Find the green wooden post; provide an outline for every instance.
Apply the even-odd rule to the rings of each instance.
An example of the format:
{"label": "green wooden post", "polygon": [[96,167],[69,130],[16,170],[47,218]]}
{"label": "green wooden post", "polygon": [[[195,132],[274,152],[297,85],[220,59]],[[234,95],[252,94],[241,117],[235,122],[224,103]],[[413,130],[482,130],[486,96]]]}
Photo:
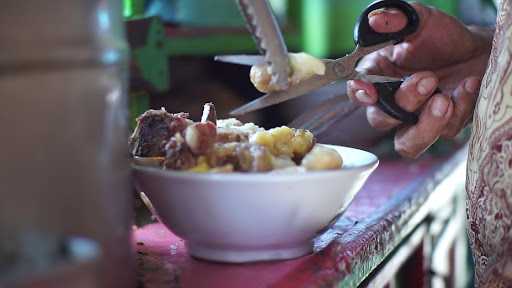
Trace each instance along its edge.
{"label": "green wooden post", "polygon": [[302,0],[302,26],[303,46],[305,51],[319,57],[324,57],[346,53],[354,48],[353,35],[353,28],[357,18],[367,5],[371,3],[371,0],[362,0],[358,1],[346,0],[318,0],[314,1],[306,0]]}
{"label": "green wooden post", "polygon": [[433,6],[446,13],[453,16],[458,16],[458,7],[459,1],[457,0],[421,0],[422,3]]}
{"label": "green wooden post", "polygon": [[[354,1],[352,0],[302,0],[301,15],[302,45],[304,50],[309,53],[318,57],[338,56],[350,51],[354,48],[353,35],[353,28],[360,13],[373,1],[369,0]],[[451,15],[457,16],[458,12],[458,0],[421,0],[425,4],[434,6],[440,9]]]}
{"label": "green wooden post", "polygon": [[126,18],[138,17],[143,16],[144,12],[144,10],[145,0],[123,0],[123,16]]}
{"label": "green wooden post", "polygon": [[148,93],[144,91],[133,91],[129,93],[129,98],[130,102],[129,104],[130,122],[131,130],[135,129],[136,125],[136,118],[150,108],[150,103],[149,99],[150,97]]}

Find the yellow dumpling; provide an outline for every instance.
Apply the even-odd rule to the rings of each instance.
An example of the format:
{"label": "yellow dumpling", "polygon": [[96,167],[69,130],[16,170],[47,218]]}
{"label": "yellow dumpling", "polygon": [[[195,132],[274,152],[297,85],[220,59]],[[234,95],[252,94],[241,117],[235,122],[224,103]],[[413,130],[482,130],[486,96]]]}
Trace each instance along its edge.
{"label": "yellow dumpling", "polygon": [[311,150],[314,144],[314,135],[309,131],[302,129],[298,129],[294,131],[294,135],[291,141],[291,145],[293,150],[294,157],[302,157]]}
{"label": "yellow dumpling", "polygon": [[312,150],[312,151],[307,154],[302,161],[301,166],[305,167],[308,170],[323,170],[340,169],[343,164],[343,160],[339,153],[334,149],[319,145],[315,145]]}

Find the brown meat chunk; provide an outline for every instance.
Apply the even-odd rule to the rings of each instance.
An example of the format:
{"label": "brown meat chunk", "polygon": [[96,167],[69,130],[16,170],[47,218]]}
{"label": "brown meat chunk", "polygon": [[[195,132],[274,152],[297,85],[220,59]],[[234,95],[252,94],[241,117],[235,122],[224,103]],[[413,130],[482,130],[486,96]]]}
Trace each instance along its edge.
{"label": "brown meat chunk", "polygon": [[165,159],[163,163],[164,168],[168,169],[177,170],[184,170],[189,169],[193,167],[198,163],[196,158],[186,144],[185,140],[182,135],[176,132],[175,136],[170,139],[165,146]]}
{"label": "brown meat chunk", "polygon": [[130,146],[130,151],[133,156],[146,157],[161,157],[165,156],[165,146],[171,137],[172,137],[177,133],[181,133],[193,122],[187,118],[188,114],[184,113],[172,114],[167,112],[163,109],[160,110],[149,110],[137,118],[137,125],[129,140]]}

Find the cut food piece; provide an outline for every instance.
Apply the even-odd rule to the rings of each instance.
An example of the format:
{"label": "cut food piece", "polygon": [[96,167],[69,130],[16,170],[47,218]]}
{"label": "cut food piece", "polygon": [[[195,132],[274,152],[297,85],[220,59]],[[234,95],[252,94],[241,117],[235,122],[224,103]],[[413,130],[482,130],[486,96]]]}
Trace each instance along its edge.
{"label": "cut food piece", "polygon": [[187,127],[193,123],[192,121],[188,119],[188,114],[184,113],[173,114],[169,113],[162,108],[161,110],[149,110],[137,118],[137,125],[129,140],[131,156],[146,157],[161,157],[165,156],[165,146],[171,137],[177,133],[184,131]]}
{"label": "cut food piece", "polygon": [[236,171],[249,172],[261,172],[273,170],[273,158],[270,152],[265,147],[248,143],[239,143],[235,142],[233,143],[217,143],[209,156],[210,166],[215,167],[221,167],[232,164]]}
{"label": "cut food piece", "polygon": [[292,137],[291,144],[293,151],[293,155],[295,160],[300,161],[306,154],[310,152],[315,145],[316,140],[312,132],[304,129],[294,129],[294,136]]}
{"label": "cut food piece", "polygon": [[[289,84],[294,85],[315,75],[325,75],[325,65],[323,61],[308,54],[301,52],[303,53],[289,53],[289,61],[291,69],[291,73],[288,78]],[[250,80],[258,91],[265,93],[271,92],[279,90],[277,86],[273,85],[272,81],[272,74],[271,67],[266,64],[259,64],[251,67],[250,74]]]}
{"label": "cut food piece", "polygon": [[268,130],[260,131],[251,135],[250,142],[267,147],[275,156],[286,156],[291,158],[301,160],[304,156],[304,155],[310,151],[314,145],[314,137],[311,132],[301,129],[294,129],[286,126],[282,126]]}
{"label": "cut food piece", "polygon": [[165,159],[163,163],[164,168],[168,169],[177,170],[186,170],[191,168],[197,165],[197,159],[186,144],[185,140],[181,134],[177,133],[170,139],[165,146],[165,150],[166,154]]}
{"label": "cut food piece", "polygon": [[307,154],[302,161],[301,166],[305,167],[308,170],[325,170],[340,169],[343,164],[342,158],[336,150],[320,145],[315,145],[311,151]]}
{"label": "cut food piece", "polygon": [[323,61],[310,55],[306,53],[302,52],[302,53],[289,53],[290,65],[292,70],[292,74],[290,80],[291,84],[296,84],[301,81],[305,80],[315,75],[325,75],[325,65]]}
{"label": "cut food piece", "polygon": [[217,142],[223,143],[238,142],[248,142],[250,135],[259,131],[263,131],[264,129],[252,123],[243,123],[236,119],[232,118],[228,119],[217,120]]}
{"label": "cut food piece", "polygon": [[203,155],[212,149],[217,137],[217,131],[216,127],[213,123],[208,121],[203,123],[195,123],[187,127],[184,132],[185,136],[185,141],[191,152],[197,155]]}
{"label": "cut food piece", "polygon": [[137,120],[138,124],[130,139],[130,147],[135,164],[147,166],[159,166],[166,169],[203,173],[258,172],[266,172],[274,170],[280,170],[284,173],[295,171],[340,169],[342,165],[342,157],[333,149],[319,145],[315,145],[316,141],[314,136],[310,131],[282,126],[267,130],[252,123],[243,123],[236,119],[216,120],[214,104],[209,103],[204,106],[203,116],[200,122],[194,122],[188,119],[188,115],[184,113],[174,114],[169,113],[164,110],[150,110],[141,115]]}
{"label": "cut food piece", "polygon": [[266,64],[259,64],[251,67],[250,74],[250,79],[253,84],[258,91],[265,93],[278,90],[274,85],[271,85],[271,81],[272,77],[270,67]]}
{"label": "cut food piece", "polygon": [[287,157],[273,157],[272,161],[273,169],[277,170],[280,169],[284,169],[292,167],[297,167],[296,164],[291,158]]}
{"label": "cut food piece", "polygon": [[272,156],[270,152],[264,147],[257,145],[252,145],[248,143],[243,143],[238,147],[237,151],[238,161],[239,161],[238,166],[241,171],[252,172],[262,172],[269,171],[273,169],[272,160]]}

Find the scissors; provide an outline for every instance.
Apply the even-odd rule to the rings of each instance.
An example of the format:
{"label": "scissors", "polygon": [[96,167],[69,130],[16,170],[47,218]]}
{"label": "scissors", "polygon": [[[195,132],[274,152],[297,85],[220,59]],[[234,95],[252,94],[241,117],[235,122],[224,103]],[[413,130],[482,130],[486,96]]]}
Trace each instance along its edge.
{"label": "scissors", "polygon": [[[230,115],[240,115],[257,110],[295,98],[340,80],[351,80],[360,79],[373,83],[379,95],[376,105],[384,112],[390,116],[407,124],[417,124],[418,116],[414,113],[406,111],[395,103],[394,95],[403,82],[404,79],[375,75],[370,75],[356,70],[356,66],[361,58],[382,48],[402,42],[406,36],[410,35],[417,31],[419,24],[419,16],[412,6],[402,0],[382,0],[374,2],[367,7],[359,17],[354,28],[354,39],[356,47],[351,53],[344,57],[336,59],[326,59],[322,60],[326,67],[324,75],[315,75],[294,85],[289,85],[288,78],[291,69],[289,64],[288,52],[278,25],[267,0],[237,0],[242,14],[261,54],[262,55],[224,55],[216,56],[214,60],[243,65],[269,64],[271,72],[271,81],[278,89],[252,101],[232,111]],[[407,24],[401,31],[390,33],[379,33],[373,30],[369,24],[368,15],[374,11],[383,8],[392,8],[400,10],[407,18]]]}

